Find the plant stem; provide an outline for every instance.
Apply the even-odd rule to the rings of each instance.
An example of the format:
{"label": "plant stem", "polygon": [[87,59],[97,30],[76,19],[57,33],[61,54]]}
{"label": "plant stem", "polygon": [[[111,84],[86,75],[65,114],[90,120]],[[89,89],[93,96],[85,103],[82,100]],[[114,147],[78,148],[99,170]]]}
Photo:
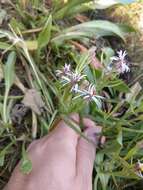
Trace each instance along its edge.
{"label": "plant stem", "polygon": [[4,123],[7,123],[7,103],[9,91],[9,89],[6,89],[4,98],[3,111],[3,117]]}

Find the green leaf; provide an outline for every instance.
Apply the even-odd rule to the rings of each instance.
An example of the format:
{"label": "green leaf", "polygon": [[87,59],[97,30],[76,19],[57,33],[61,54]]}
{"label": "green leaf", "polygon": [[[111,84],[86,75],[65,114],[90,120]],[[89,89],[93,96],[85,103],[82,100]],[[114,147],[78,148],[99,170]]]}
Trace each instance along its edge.
{"label": "green leaf", "polygon": [[4,71],[5,85],[7,90],[9,90],[12,85],[14,82],[15,77],[15,73],[14,69],[16,58],[16,54],[15,52],[11,52],[8,57],[7,61],[4,67]]}
{"label": "green leaf", "polygon": [[28,155],[25,149],[25,146],[23,142],[22,151],[22,159],[20,167],[21,171],[25,174],[29,174],[32,170],[32,163],[30,159],[29,160]]}
{"label": "green leaf", "polygon": [[114,154],[118,155],[120,151],[121,147],[121,145],[117,140],[113,140],[109,142],[105,147],[103,151],[105,154],[109,155],[112,154],[110,155]]}
{"label": "green leaf", "polygon": [[38,39],[38,46],[40,49],[46,46],[49,42],[51,35],[52,21],[52,16],[50,15],[43,29],[40,33]]}
{"label": "green leaf", "polygon": [[14,18],[14,16],[10,21],[10,25],[13,29],[14,27],[15,32],[18,33],[20,32],[18,31],[21,31],[26,30],[26,29],[23,23],[21,22],[19,22],[19,20]]}
{"label": "green leaf", "polygon": [[23,159],[21,165],[21,171],[25,174],[29,174],[32,170],[32,162],[28,159]]}
{"label": "green leaf", "polygon": [[137,155],[138,150],[139,152],[139,148],[136,144],[134,147],[130,149],[124,159],[127,160],[134,156],[136,153]]}
{"label": "green leaf", "polygon": [[79,60],[77,60],[77,63],[76,70],[79,74],[80,73],[83,71],[86,66],[90,64],[90,56],[89,52],[84,52],[86,53],[82,53],[80,56]]}
{"label": "green leaf", "polygon": [[62,44],[65,40],[75,39],[79,39],[86,38],[94,37],[98,38],[102,36],[107,36],[116,35],[122,39],[124,40],[124,37],[125,31],[123,31],[122,27],[118,26],[118,25],[108,21],[98,20],[96,21],[92,21],[81,23],[83,24],[76,25],[65,30],[58,35],[54,38],[53,37],[52,42],[58,45]]}
{"label": "green leaf", "polygon": [[111,59],[109,59],[113,56],[114,56],[115,53],[113,49],[109,47],[103,47],[102,52],[105,56],[104,60],[104,64],[107,65],[111,62]]}
{"label": "green leaf", "polygon": [[109,181],[110,175],[109,174],[99,173],[98,175],[100,179],[102,186],[103,190],[106,190],[107,188],[107,186]]}
{"label": "green leaf", "polygon": [[[54,15],[54,19],[62,19],[67,16],[75,16],[75,14],[81,12],[80,9],[82,9],[84,10],[82,11],[87,10],[86,7],[84,9],[83,8],[84,4],[86,6],[86,4],[89,4],[87,3],[92,1],[90,0],[71,0],[73,1],[68,1],[64,6],[62,1],[58,6],[56,4],[57,8],[60,7],[59,10],[58,8]],[[62,6],[62,7],[59,6],[63,5]]]}
{"label": "green leaf", "polygon": [[122,147],[122,141],[123,139],[122,134],[122,130],[120,129],[118,134],[117,137],[117,141]]}
{"label": "green leaf", "polygon": [[118,85],[116,85],[113,87],[114,89],[119,91],[122,92],[129,92],[130,90],[130,88],[123,82],[125,81],[119,80],[117,82]]}
{"label": "green leaf", "polygon": [[7,50],[7,49],[11,50],[15,49],[9,44],[4,42],[0,42],[0,49],[3,50]]}
{"label": "green leaf", "polygon": [[0,166],[1,168],[4,164],[5,156],[7,154],[8,150],[13,144],[13,142],[12,142],[5,147],[4,148],[1,152],[0,150]]}

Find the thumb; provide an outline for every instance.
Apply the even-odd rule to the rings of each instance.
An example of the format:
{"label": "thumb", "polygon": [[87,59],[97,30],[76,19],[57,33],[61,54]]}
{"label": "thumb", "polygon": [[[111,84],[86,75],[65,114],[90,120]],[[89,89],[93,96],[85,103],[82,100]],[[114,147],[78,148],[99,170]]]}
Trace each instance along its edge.
{"label": "thumb", "polygon": [[79,140],[77,147],[77,168],[76,166],[77,172],[77,178],[78,182],[82,185],[85,185],[82,187],[86,189],[87,190],[93,189],[92,188],[92,174],[94,163],[96,151],[97,146],[99,139],[98,135],[96,134],[101,132],[102,128],[98,126],[96,126],[94,122],[88,119],[85,119],[84,122],[85,127],[87,128],[84,133],[84,134],[87,138],[93,142],[94,143],[92,143],[81,137]]}

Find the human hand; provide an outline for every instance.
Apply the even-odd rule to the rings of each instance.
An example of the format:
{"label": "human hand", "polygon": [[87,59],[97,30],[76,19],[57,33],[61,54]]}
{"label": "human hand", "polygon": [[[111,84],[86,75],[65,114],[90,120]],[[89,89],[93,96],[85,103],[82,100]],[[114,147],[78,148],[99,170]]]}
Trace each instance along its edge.
{"label": "human hand", "polygon": [[[81,137],[71,128],[63,121],[60,121],[55,129],[48,135],[39,140],[37,140],[30,145],[28,149],[28,155],[32,163],[33,168],[30,174],[25,175],[20,172],[20,164],[17,165],[5,190],[68,190],[92,190],[92,174],[95,157],[96,150],[99,139],[96,133],[101,133],[101,127],[95,125],[95,123],[89,119],[83,118],[83,123],[86,129],[84,133],[93,143],[89,142],[85,139]],[[79,118],[78,114],[72,114],[70,117],[77,123],[79,123]]]}

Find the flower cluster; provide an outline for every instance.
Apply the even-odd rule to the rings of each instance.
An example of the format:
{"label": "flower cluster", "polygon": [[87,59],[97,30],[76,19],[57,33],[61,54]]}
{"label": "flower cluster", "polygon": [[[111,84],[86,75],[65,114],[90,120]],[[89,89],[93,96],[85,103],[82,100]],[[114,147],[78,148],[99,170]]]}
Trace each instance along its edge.
{"label": "flower cluster", "polygon": [[73,92],[76,96],[72,99],[78,99],[76,98],[82,97],[84,100],[89,101],[94,101],[99,108],[101,107],[101,99],[103,99],[103,97],[98,95],[97,94],[96,90],[95,85],[91,84],[86,85],[83,89],[82,84],[84,83],[81,83],[86,81],[86,75],[83,75],[77,72],[73,72],[71,69],[71,65],[69,65],[65,64],[65,65],[61,70],[57,70],[56,73],[56,74],[60,79],[61,82],[63,86],[69,85],[71,88],[71,92]]}
{"label": "flower cluster", "polygon": [[127,51],[123,51],[121,50],[117,52],[117,56],[115,56],[111,57],[111,63],[108,68],[109,72],[110,71],[113,69],[115,69],[115,70],[118,74],[122,74],[130,71],[130,69],[126,60],[127,53],[125,52]]}
{"label": "flower cluster", "polygon": [[85,79],[85,75],[81,75],[81,74],[77,72],[73,72],[71,69],[71,66],[66,64],[65,65],[61,70],[57,70],[56,72],[57,76],[61,79],[61,83],[64,85],[62,86],[69,85],[67,84],[71,85],[71,91],[73,91],[73,89],[78,88],[78,86],[80,82],[84,77]]}

